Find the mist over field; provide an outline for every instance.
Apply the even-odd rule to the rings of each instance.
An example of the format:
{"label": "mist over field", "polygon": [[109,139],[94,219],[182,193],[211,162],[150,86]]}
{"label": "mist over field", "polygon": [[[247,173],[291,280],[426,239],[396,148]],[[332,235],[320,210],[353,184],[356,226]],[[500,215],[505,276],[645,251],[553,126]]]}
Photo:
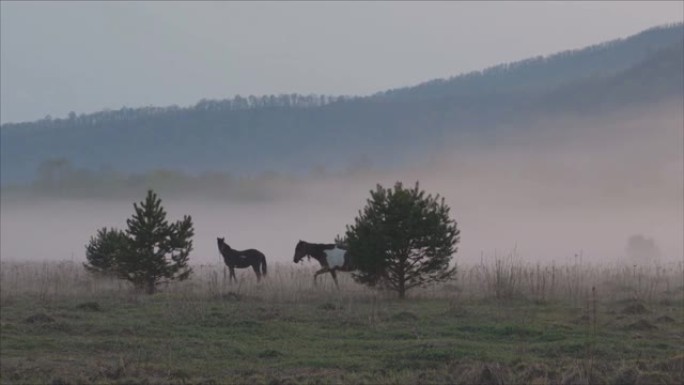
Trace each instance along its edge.
{"label": "mist over field", "polygon": [[[684,356],[684,2],[18,2],[0,1],[0,382],[10,384],[181,384],[200,383],[299,384],[342,383],[367,384],[681,384]],[[345,243],[346,252],[318,244]]]}
{"label": "mist over field", "polygon": [[[193,264],[220,263],[215,237],[223,237],[235,249],[258,248],[265,253],[269,261],[290,264],[296,241],[330,242],[352,222],[377,182],[387,187],[399,180],[411,186],[417,179],[428,193],[438,193],[445,198],[462,231],[461,243],[455,260],[461,262],[478,262],[481,256],[505,255],[515,252],[522,260],[568,262],[580,255],[585,261],[624,262],[628,237],[639,234],[652,239],[661,251],[662,261],[682,259],[684,175],[684,157],[682,153],[684,114],[676,101],[591,117],[566,115],[539,119],[521,135],[498,135],[495,140],[476,146],[463,136],[452,138],[439,149],[425,153],[421,162],[395,169],[375,170],[371,167],[351,174],[329,174],[299,178],[287,190],[264,200],[248,201],[166,196],[163,188],[159,193],[172,221],[191,214],[195,225]],[[4,199],[2,205],[2,240],[0,254],[3,260],[84,260],[84,246],[97,229],[104,226],[125,227],[125,220],[133,214],[132,202],[143,200],[143,193],[133,200],[52,200],[47,198],[30,200]]]}
{"label": "mist over field", "polygon": [[297,240],[326,243],[345,232],[377,183],[389,188],[398,180],[409,186],[418,181],[426,192],[443,195],[462,231],[456,262],[478,262],[480,258],[511,254],[525,261],[566,262],[576,259],[633,264],[663,260],[681,260],[683,253],[684,167],[684,24],[677,22],[583,48],[525,59],[404,87],[379,91],[371,95],[349,97],[295,93],[240,96],[218,100],[202,99],[193,106],[137,107],[86,114],[73,112],[62,118],[3,124],[0,131],[2,204],[0,257],[4,260],[84,260],[84,246],[101,226],[122,228],[150,187],[160,195],[172,221],[191,214],[195,225],[194,250],[190,259],[193,264],[220,263],[215,239],[222,236],[235,249],[258,248],[273,262],[290,263]]}
{"label": "mist over field", "polygon": [[[0,384],[183,384],[194,383],[297,384],[343,383],[366,384],[682,384],[684,354],[684,1],[576,2],[0,2]],[[315,244],[345,242],[346,252]]]}

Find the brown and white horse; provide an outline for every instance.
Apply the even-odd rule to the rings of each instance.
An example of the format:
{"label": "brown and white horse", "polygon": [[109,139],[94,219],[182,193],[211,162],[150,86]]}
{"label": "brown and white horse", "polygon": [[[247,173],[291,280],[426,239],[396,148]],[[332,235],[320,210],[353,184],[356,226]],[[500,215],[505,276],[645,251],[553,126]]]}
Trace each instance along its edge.
{"label": "brown and white horse", "polygon": [[299,263],[306,255],[317,260],[322,267],[314,275],[314,283],[316,283],[317,276],[324,273],[329,272],[332,276],[335,283],[338,288],[339,286],[336,275],[337,270],[346,272],[354,270],[350,255],[348,254],[347,250],[341,248],[334,244],[320,244],[310,243],[300,240],[295,247],[294,263]]}

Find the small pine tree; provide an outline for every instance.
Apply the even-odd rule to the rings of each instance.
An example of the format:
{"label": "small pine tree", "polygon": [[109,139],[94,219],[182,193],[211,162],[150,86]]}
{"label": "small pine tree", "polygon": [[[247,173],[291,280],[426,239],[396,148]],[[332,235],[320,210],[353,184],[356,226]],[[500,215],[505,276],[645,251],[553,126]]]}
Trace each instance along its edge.
{"label": "small pine tree", "polygon": [[372,286],[381,283],[398,292],[399,298],[404,298],[406,292],[410,289],[427,283],[449,279],[455,275],[456,267],[449,268],[449,263],[460,239],[456,222],[449,217],[449,208],[439,196],[426,195],[419,187],[418,182],[413,189],[405,189],[398,181],[392,189],[386,189],[379,185],[371,194],[366,206],[355,220],[355,224],[347,227],[345,242],[358,270],[352,275],[356,281]]}
{"label": "small pine tree", "polygon": [[89,263],[84,263],[84,267],[90,272],[101,275],[116,275],[117,267],[117,259],[119,255],[126,253],[128,239],[125,232],[113,228],[111,229],[104,227],[97,231],[97,234],[91,238],[89,243],[86,247],[86,257]]}
{"label": "small pine tree", "polygon": [[134,216],[128,219],[126,233],[113,229],[109,232],[104,229],[99,231],[86,247],[86,256],[88,260],[86,267],[89,271],[111,272],[120,278],[130,280],[138,289],[143,289],[150,294],[154,293],[158,284],[162,279],[175,280],[183,280],[188,278],[192,271],[188,264],[189,254],[192,249],[192,237],[194,233],[191,216],[184,216],[183,220],[170,224],[166,218],[166,212],[161,204],[161,199],[150,189],[145,200],[139,204],[134,203]]}

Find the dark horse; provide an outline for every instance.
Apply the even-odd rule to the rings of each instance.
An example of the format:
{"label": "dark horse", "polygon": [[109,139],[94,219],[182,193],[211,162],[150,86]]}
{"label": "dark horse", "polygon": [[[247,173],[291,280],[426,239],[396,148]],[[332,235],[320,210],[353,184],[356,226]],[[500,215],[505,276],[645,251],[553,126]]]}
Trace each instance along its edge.
{"label": "dark horse", "polygon": [[[224,238],[217,238],[218,248],[224,260],[230,271],[230,282],[234,279],[236,280],[234,269],[237,268],[241,268],[252,267],[257,277],[257,280],[260,281],[261,277],[267,275],[267,268],[266,259],[263,253],[255,249],[251,249],[239,251],[232,249],[229,245],[225,243]],[[259,269],[261,266],[261,272]]]}
{"label": "dark horse", "polygon": [[331,274],[336,285],[339,289],[339,285],[336,276],[336,271],[350,271],[354,270],[352,263],[351,258],[346,250],[341,248],[334,244],[318,244],[310,243],[300,240],[296,245],[294,257],[294,263],[297,263],[306,256],[312,257],[318,261],[322,268],[314,274],[314,284],[318,275],[328,272]]}

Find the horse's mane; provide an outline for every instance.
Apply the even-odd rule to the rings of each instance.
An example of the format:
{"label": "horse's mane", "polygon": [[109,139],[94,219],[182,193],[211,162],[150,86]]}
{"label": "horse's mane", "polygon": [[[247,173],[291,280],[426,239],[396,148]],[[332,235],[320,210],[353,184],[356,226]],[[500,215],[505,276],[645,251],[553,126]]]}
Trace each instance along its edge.
{"label": "horse's mane", "polygon": [[221,256],[225,258],[228,257],[225,253],[233,252],[234,251],[222,238],[218,244],[219,246],[219,252],[221,255]]}

